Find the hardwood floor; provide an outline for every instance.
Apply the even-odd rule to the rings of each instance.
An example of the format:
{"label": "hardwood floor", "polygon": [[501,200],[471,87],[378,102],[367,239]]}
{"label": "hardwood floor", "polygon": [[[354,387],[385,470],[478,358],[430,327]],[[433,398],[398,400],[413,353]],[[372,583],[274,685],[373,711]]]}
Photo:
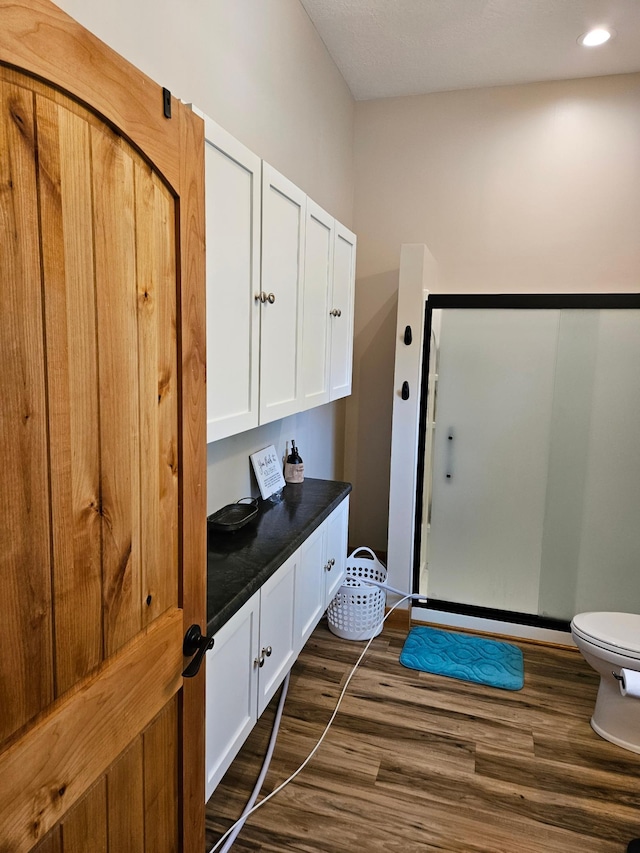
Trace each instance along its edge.
{"label": "hardwood floor", "polygon": [[[336,720],[320,750],[303,773],[249,820],[233,847],[234,853],[313,853],[450,851],[454,853],[625,853],[629,839],[640,837],[640,756],[601,740],[588,725],[597,690],[597,677],[577,652],[519,641],[525,660],[525,687],[513,693],[405,669],[397,661],[408,631],[391,627],[376,639],[351,683]],[[261,796],[265,795],[297,768],[315,744],[333,710],[339,690],[364,645],[335,638],[321,622],[294,667],[276,751]],[[239,815],[257,777],[269,737],[275,705],[268,708],[207,806],[207,850]]]}

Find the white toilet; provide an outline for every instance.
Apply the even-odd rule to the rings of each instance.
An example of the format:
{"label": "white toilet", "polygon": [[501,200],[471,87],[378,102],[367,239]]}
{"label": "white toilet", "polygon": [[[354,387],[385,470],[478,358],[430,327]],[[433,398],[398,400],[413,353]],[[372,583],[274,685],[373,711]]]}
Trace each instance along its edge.
{"label": "white toilet", "polygon": [[574,641],[590,666],[598,672],[601,679],[591,723],[592,728],[604,739],[636,753],[640,753],[640,698],[621,695],[619,672],[623,668],[640,672],[640,615],[615,612],[587,612],[575,616],[571,623],[571,630]]}

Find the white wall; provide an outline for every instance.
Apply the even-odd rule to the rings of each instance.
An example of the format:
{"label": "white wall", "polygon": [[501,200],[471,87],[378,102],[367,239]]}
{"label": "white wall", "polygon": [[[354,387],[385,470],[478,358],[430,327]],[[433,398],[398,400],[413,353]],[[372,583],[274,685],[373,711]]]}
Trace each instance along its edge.
{"label": "white wall", "polygon": [[426,243],[439,265],[439,292],[472,292],[635,291],[640,281],[640,73],[592,79],[461,91],[357,103],[355,144],[356,185],[354,226],[358,236],[354,394],[347,404],[346,476],[354,482],[351,510],[351,541],[385,549],[386,537],[395,321],[400,244],[409,242]]}
{"label": "white wall", "polygon": [[[352,227],[354,177],[353,163],[354,103],[342,78],[298,0],[132,0],[61,0],[58,5],[145,73],[182,100],[193,103],[286,176],[345,225]],[[252,492],[249,453],[274,442],[283,453],[286,439],[296,438],[308,476],[339,478],[343,477],[344,400],[208,446],[208,512]]]}
{"label": "white wall", "polygon": [[58,5],[132,63],[183,101],[194,103],[238,139],[308,193],[318,203],[349,227],[352,222],[354,177],[353,172],[353,137],[354,103],[344,81],[298,0],[100,0],[58,0]]}

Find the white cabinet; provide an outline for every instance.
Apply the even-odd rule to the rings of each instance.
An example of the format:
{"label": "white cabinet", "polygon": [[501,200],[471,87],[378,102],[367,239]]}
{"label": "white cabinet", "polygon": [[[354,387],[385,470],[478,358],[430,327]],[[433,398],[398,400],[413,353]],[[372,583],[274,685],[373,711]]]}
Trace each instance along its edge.
{"label": "white cabinet", "polygon": [[206,707],[205,764],[206,770],[205,791],[207,801],[291,667],[299,650],[294,638],[295,581],[299,552],[295,552],[215,635],[213,648],[206,656]]}
{"label": "white cabinet", "polygon": [[312,533],[300,548],[300,559],[298,569],[298,582],[296,588],[295,625],[295,633],[297,648],[301,650],[324,612],[325,558],[325,528],[324,523]]}
{"label": "white cabinet", "polygon": [[330,373],[330,400],[335,400],[351,394],[354,320],[355,267],[356,251],[356,235],[335,220],[334,237],[332,293],[330,304],[330,358],[331,362]]}
{"label": "white cabinet", "polygon": [[212,442],[350,394],[351,388],[356,237],[314,202],[294,184],[244,146],[213,121],[202,114],[205,125],[207,307],[207,442]]}
{"label": "white cabinet", "polygon": [[324,602],[324,609],[326,609],[346,577],[346,568],[348,544],[348,526],[349,498],[347,497],[325,521],[326,533],[326,549],[327,567],[325,571]]}
{"label": "white cabinet", "polygon": [[330,402],[331,340],[330,312],[331,308],[333,270],[335,220],[311,200],[307,198],[305,256],[305,270],[303,294],[302,388],[302,408],[307,408]]}
{"label": "white cabinet", "polygon": [[261,715],[293,664],[298,651],[294,631],[294,619],[296,572],[299,561],[299,551],[297,551],[265,582],[260,591],[260,646],[258,656],[252,660],[258,669],[258,694],[257,715]]}
{"label": "white cabinet", "polygon": [[257,690],[258,668],[252,664],[259,654],[259,626],[260,592],[257,592],[216,634],[213,648],[206,655],[206,671],[205,790],[207,801],[251,731],[257,719]]}
{"label": "white cabinet", "polygon": [[308,198],[307,213],[303,299],[302,404],[305,409],[344,397],[351,394],[354,305],[356,236]]}
{"label": "white cabinet", "polygon": [[291,415],[301,410],[302,330],[302,290],[304,279],[305,217],[306,196],[302,191],[267,164],[263,162],[262,199],[262,255],[260,373],[260,424],[265,423]]}
{"label": "white cabinet", "polygon": [[302,649],[323,613],[343,582],[346,572],[349,500],[347,497],[318,528],[308,538],[300,548],[300,557],[297,571],[295,613],[295,633],[298,650]]}
{"label": "white cabinet", "polygon": [[207,304],[207,442],[214,441],[301,411],[301,379],[302,301],[306,195],[210,119],[205,117],[205,139]]}
{"label": "white cabinet", "polygon": [[205,128],[207,324],[207,442],[213,441],[258,426],[260,302],[254,299],[260,291],[260,248],[261,160],[210,119],[204,116]]}
{"label": "white cabinet", "polygon": [[208,800],[262,713],[280,685],[341,583],[346,571],[348,511],[348,496],[221,629],[215,634],[213,647],[206,656],[206,769],[205,792]]}

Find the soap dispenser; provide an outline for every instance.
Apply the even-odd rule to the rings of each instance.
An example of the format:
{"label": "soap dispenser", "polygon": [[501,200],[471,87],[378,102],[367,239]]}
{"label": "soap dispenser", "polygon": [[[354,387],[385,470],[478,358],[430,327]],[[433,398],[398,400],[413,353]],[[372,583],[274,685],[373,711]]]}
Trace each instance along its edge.
{"label": "soap dispenser", "polygon": [[302,458],[300,456],[294,440],[291,441],[291,451],[287,457],[284,470],[284,478],[287,483],[293,484],[302,483],[304,479],[304,467]]}

